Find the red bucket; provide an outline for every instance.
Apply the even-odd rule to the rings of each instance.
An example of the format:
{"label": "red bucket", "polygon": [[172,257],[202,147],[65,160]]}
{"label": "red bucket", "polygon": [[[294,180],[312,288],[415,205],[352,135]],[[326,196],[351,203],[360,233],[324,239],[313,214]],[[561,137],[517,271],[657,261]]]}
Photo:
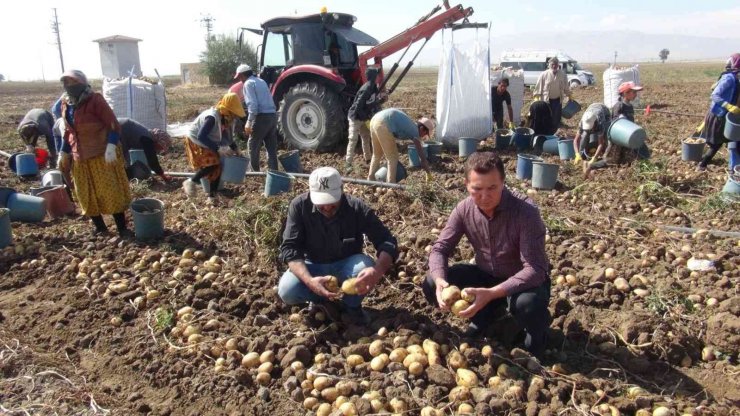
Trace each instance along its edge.
{"label": "red bucket", "polygon": [[73,203],[70,199],[64,185],[56,185],[58,186],[44,187],[47,188],[37,194],[37,196],[43,198],[46,202],[47,212],[51,218],[56,218],[75,212],[75,207]]}

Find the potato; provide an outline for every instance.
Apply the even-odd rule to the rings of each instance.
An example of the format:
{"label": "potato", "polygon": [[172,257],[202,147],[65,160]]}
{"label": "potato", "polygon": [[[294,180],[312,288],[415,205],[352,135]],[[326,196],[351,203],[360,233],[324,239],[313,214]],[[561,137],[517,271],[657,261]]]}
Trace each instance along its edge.
{"label": "potato", "polygon": [[328,416],[330,415],[332,411],[332,407],[330,404],[326,403],[322,403],[318,408],[316,411],[316,416]]}
{"label": "potato", "polygon": [[395,348],[389,355],[390,360],[391,362],[395,362],[402,363],[408,355],[408,353],[405,348]]}
{"label": "potato", "polygon": [[462,368],[458,368],[456,372],[456,381],[459,386],[464,386],[470,388],[478,386],[478,378],[476,374],[472,371],[467,369]]}
{"label": "potato", "polygon": [[332,387],[328,387],[322,390],[321,391],[321,397],[325,400],[326,400],[330,402],[334,402],[339,395],[339,394],[336,388]]}
{"label": "potato", "polygon": [[326,281],[324,283],[325,288],[330,292],[334,293],[338,293],[340,291],[339,282],[336,276],[328,276],[329,279]]}
{"label": "potato", "polygon": [[325,376],[317,376],[313,381],[313,388],[318,389],[316,390],[322,391],[327,388],[331,386],[333,383],[332,383],[330,378]]}
{"label": "potato", "polygon": [[372,370],[377,371],[381,371],[387,366],[390,361],[389,356],[386,354],[380,354],[372,359],[370,363],[370,366]]}
{"label": "potato", "polygon": [[341,395],[335,399],[333,405],[335,406],[334,407],[338,408],[343,404],[349,402],[349,398],[345,396]]}
{"label": "potato", "polygon": [[191,315],[193,312],[194,311],[192,307],[187,306],[180,308],[177,312],[177,318],[179,319],[183,317],[185,315]]}
{"label": "potato", "polygon": [[459,317],[460,312],[470,307],[470,303],[464,300],[460,299],[455,302],[450,308],[453,314],[454,314]]}
{"label": "potato", "polygon": [[441,410],[435,409],[435,408],[431,406],[427,406],[423,408],[422,407],[420,414],[420,416],[443,416],[444,414]]}
{"label": "potato", "polygon": [[489,378],[488,383],[489,388],[493,388],[492,389],[498,386],[501,382],[501,377],[497,376],[494,376]]}
{"label": "potato", "polygon": [[450,308],[456,301],[461,299],[461,291],[457,286],[451,285],[442,290],[442,299],[445,304]]}
{"label": "potato", "polygon": [[382,398],[381,397],[380,393],[376,390],[366,391],[362,396],[362,399],[369,400],[378,399]]}
{"label": "potato", "polygon": [[408,368],[409,374],[416,376],[423,374],[424,370],[424,366],[420,363],[415,361],[415,362],[410,363],[409,367]]}
{"label": "potato", "polygon": [[450,402],[460,402],[464,401],[469,400],[471,396],[468,388],[463,386],[457,386],[451,390],[449,394],[449,398]]}
{"label": "potato", "polygon": [[652,413],[652,416],[672,416],[673,412],[668,408],[663,406],[659,406],[654,409]]}
{"label": "potato", "polygon": [[651,416],[652,414],[649,410],[643,409],[639,409],[635,414],[635,416]]}
{"label": "potato", "polygon": [[260,363],[259,358],[259,354],[255,352],[250,352],[243,356],[241,363],[242,367],[247,368],[253,368],[257,367]]}
{"label": "potato", "polygon": [[265,372],[258,372],[258,373],[255,379],[259,385],[265,386],[269,385],[272,379],[271,375],[269,373]]}
{"label": "potato", "polygon": [[364,363],[364,358],[360,355],[356,354],[352,354],[347,357],[347,364],[351,366],[351,367],[355,367],[359,365]]}
{"label": "potato", "polygon": [[300,361],[295,361],[290,364],[291,371],[296,372],[305,368],[304,364]]}
{"label": "potato", "polygon": [[392,398],[389,404],[390,404],[391,409],[396,413],[403,413],[407,411],[408,410],[408,406],[406,402],[404,400],[396,398]]}
{"label": "potato", "polygon": [[475,300],[475,295],[474,295],[465,289],[464,288],[461,292],[461,299],[466,301],[467,302],[472,304]]}
{"label": "potato", "polygon": [[463,415],[466,414],[474,414],[474,410],[473,406],[467,403],[461,403],[459,407],[458,408],[457,414]]}
{"label": "potato", "polygon": [[353,391],[353,386],[349,381],[345,381],[343,380],[338,382],[335,386],[340,395],[344,396],[348,396],[352,395]]}
{"label": "potato", "polygon": [[223,366],[216,365],[214,368],[214,372],[217,374],[223,373],[226,372],[226,368]]}
{"label": "potato", "polygon": [[200,334],[192,334],[187,338],[187,342],[189,345],[193,345],[198,344],[203,341],[203,336]]}
{"label": "potato", "polygon": [[463,368],[467,367],[467,361],[463,355],[457,350],[453,350],[448,354],[447,359],[447,363],[454,369]]}
{"label": "potato", "polygon": [[274,361],[275,357],[275,356],[274,352],[270,350],[266,350],[260,355],[259,360],[261,363],[272,362]]}
{"label": "potato", "polygon": [[238,349],[238,340],[235,338],[231,338],[226,342],[224,347],[226,351],[233,351]]}
{"label": "potato", "polygon": [[193,250],[191,249],[185,249],[182,254],[181,257],[184,259],[191,259],[193,256]]}
{"label": "potato", "polygon": [[268,373],[272,372],[272,371],[274,367],[272,363],[270,362],[265,362],[261,364],[260,364],[258,368],[258,372],[263,372]]}
{"label": "potato", "polygon": [[428,361],[429,365],[442,365],[442,360],[438,352],[436,351],[431,351],[431,352],[427,354]]}
{"label": "potato", "polygon": [[371,341],[369,348],[369,352],[371,356],[376,357],[383,353],[385,349],[384,345],[382,340],[376,340],[372,342]]}
{"label": "potato", "polygon": [[355,405],[351,402],[346,402],[339,407],[339,410],[343,416],[353,416],[357,415],[357,411]]}
{"label": "potato", "polygon": [[416,362],[421,363],[423,367],[428,365],[428,359],[426,355],[420,354],[409,354],[403,361],[403,363],[404,367],[408,369],[412,363]]}
{"label": "potato", "polygon": [[385,406],[383,402],[379,399],[375,398],[370,400],[370,405],[374,412],[379,413],[384,411],[385,410]]}
{"label": "potato", "polygon": [[341,289],[344,294],[351,295],[356,295],[358,294],[356,286],[356,278],[351,278],[344,281],[341,286]]}
{"label": "potato", "polygon": [[525,397],[525,392],[524,390],[521,386],[515,385],[509,387],[503,396],[504,399],[508,399],[523,400]]}
{"label": "potato", "polygon": [[317,398],[312,397],[308,397],[303,401],[303,405],[306,410],[312,410],[318,406],[319,402]]}
{"label": "potato", "polygon": [[387,336],[388,334],[388,330],[386,327],[382,327],[378,330],[377,334],[378,336],[383,337]]}
{"label": "potato", "polygon": [[407,350],[409,354],[426,354],[426,352],[423,348],[422,346],[415,344],[407,347],[406,350]]}
{"label": "potato", "polygon": [[492,356],[493,354],[493,350],[491,346],[489,345],[484,345],[481,350],[481,354],[484,358],[488,358]]}
{"label": "potato", "polygon": [[314,363],[316,364],[320,364],[326,362],[327,358],[326,354],[322,353],[319,353],[315,355],[314,359]]}
{"label": "potato", "polygon": [[110,322],[112,326],[116,327],[120,327],[123,323],[123,321],[121,317],[116,316],[112,318],[111,318]]}

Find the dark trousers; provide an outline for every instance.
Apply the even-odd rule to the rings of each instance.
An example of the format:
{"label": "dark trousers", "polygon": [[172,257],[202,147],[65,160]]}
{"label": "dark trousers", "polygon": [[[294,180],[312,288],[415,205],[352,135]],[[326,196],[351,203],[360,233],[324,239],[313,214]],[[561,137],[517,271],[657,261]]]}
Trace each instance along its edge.
{"label": "dark trousers", "polygon": [[718,143],[707,143],[706,144],[708,148],[705,154],[699,164],[700,167],[705,167],[709,164],[716,154],[721,148],[723,143],[722,142]]}
{"label": "dark trousers", "polygon": [[[216,165],[211,165],[213,166],[208,166],[200,169],[191,177],[191,181],[199,183],[202,178],[217,169],[219,167]],[[209,196],[214,197],[218,189],[220,181],[220,176],[214,180],[210,182],[210,189]]]}
{"label": "dark trousers", "polygon": [[549,105],[551,110],[553,126],[553,131],[555,131],[559,128],[561,120],[562,113],[562,109],[561,98],[555,99],[549,99]]}
{"label": "dark trousers", "polygon": [[274,170],[278,170],[277,151],[277,113],[265,113],[263,114],[258,114],[254,123],[253,131],[248,141],[248,145],[251,169],[255,172],[259,171],[260,151],[263,141],[267,152],[268,162],[268,168]]}
{"label": "dark trousers", "polygon": [[[501,315],[505,306],[526,332],[525,345],[526,349],[535,355],[541,355],[544,351],[546,344],[546,332],[551,322],[551,318],[548,308],[551,282],[549,278],[539,286],[492,301],[478,312],[470,321],[480,328],[486,328]],[[451,285],[455,285],[462,289],[468,287],[492,287],[502,282],[502,279],[498,279],[483,271],[475,265],[460,263],[449,268],[447,280]],[[436,286],[431,276],[427,276],[422,286],[425,297],[433,306],[437,307],[436,292]]]}
{"label": "dark trousers", "polygon": [[493,118],[496,124],[496,129],[505,129],[506,127],[504,124],[504,116],[503,112],[493,112]]}

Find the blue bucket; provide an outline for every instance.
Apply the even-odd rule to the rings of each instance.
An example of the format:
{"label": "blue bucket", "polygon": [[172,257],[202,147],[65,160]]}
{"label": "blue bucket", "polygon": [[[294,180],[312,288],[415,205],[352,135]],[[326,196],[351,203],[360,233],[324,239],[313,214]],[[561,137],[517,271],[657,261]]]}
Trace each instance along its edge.
{"label": "blue bucket", "polygon": [[132,213],[135,237],[139,240],[147,240],[156,239],[162,237],[164,233],[164,203],[158,199],[148,198],[141,198],[133,201],[130,206]]}
{"label": "blue bucket", "polygon": [[725,126],[723,132],[726,139],[730,141],[740,141],[740,115],[735,114],[728,112],[725,117],[726,119]]}
{"label": "blue bucket", "polygon": [[530,128],[520,127],[515,129],[513,135],[512,140],[516,147],[518,152],[526,150],[530,148],[532,143],[532,138],[535,132]]}
{"label": "blue bucket", "polygon": [[546,138],[542,146],[542,151],[547,154],[558,155],[558,138],[555,136],[545,136]]}
{"label": "blue bucket", "polygon": [[6,187],[0,187],[0,208],[3,208],[7,207],[7,202],[10,195],[16,193],[16,192],[17,191],[12,188]]}
{"label": "blue bucket", "polygon": [[645,130],[638,125],[624,118],[620,118],[611,123],[607,136],[614,144],[631,149],[637,149],[643,146],[647,137]]}
{"label": "blue bucket", "polygon": [[[377,170],[374,176],[377,182],[386,182],[387,176],[387,166],[383,166]],[[399,182],[407,177],[407,172],[403,164],[399,161],[397,166],[396,177],[396,182]]]}
{"label": "blue bucket", "polygon": [[249,165],[249,159],[241,156],[228,156],[223,159],[222,168],[222,172],[220,180],[222,182],[226,182],[238,184],[243,182]]}
{"label": "blue bucket", "polygon": [[503,150],[509,147],[511,143],[513,132],[508,129],[497,129],[495,133],[495,150]]}
{"label": "blue bucket", "polygon": [[412,145],[408,147],[407,151],[410,163],[410,167],[416,168],[421,166],[421,160],[418,152],[415,146],[413,145]]}
{"label": "blue bucket", "polygon": [[576,114],[582,109],[580,104],[574,100],[570,99],[566,105],[562,109],[561,114],[563,118],[568,119],[572,118]]}
{"label": "blue bucket", "polygon": [[732,175],[728,175],[728,178],[722,190],[722,193],[726,193],[731,194],[740,195],[740,182],[734,179]]}
{"label": "blue bucket", "polygon": [[0,248],[3,248],[11,244],[13,239],[12,236],[12,229],[10,219],[10,210],[6,208],[0,208]]}
{"label": "blue bucket", "polygon": [[16,174],[19,176],[33,176],[37,175],[39,171],[35,155],[30,153],[21,153],[16,156],[15,165],[16,163]]}
{"label": "blue bucket", "polygon": [[303,171],[300,158],[300,153],[298,150],[294,150],[281,154],[278,158],[285,171],[291,173],[302,173]]}
{"label": "blue bucket", "polygon": [[423,146],[425,149],[427,158],[430,160],[435,160],[442,154],[443,145],[441,142],[433,141],[428,141],[423,144]]}
{"label": "blue bucket", "polygon": [[533,155],[525,154],[519,154],[517,158],[516,175],[518,179],[523,180],[532,178],[532,168],[533,162],[541,162],[544,160],[541,158]]}
{"label": "blue bucket", "polygon": [[459,139],[458,144],[459,157],[464,158],[469,156],[476,151],[480,140],[474,138],[464,137]]}
{"label": "blue bucket", "polygon": [[129,152],[129,165],[131,165],[138,161],[142,162],[145,165],[151,169],[148,164],[148,162],[144,150],[138,149],[130,149]]}
{"label": "blue bucket", "polygon": [[532,186],[537,189],[542,189],[549,190],[554,189],[557,182],[559,166],[558,164],[539,162],[534,162],[532,165]]}
{"label": "blue bucket", "polygon": [[265,180],[264,196],[271,196],[290,191],[294,177],[288,173],[272,170],[268,170]]}
{"label": "blue bucket", "polygon": [[558,141],[558,153],[561,160],[571,160],[575,158],[575,154],[574,141],[573,139],[563,139]]}
{"label": "blue bucket", "polygon": [[[694,138],[687,139],[682,142],[682,161],[698,162],[701,161],[706,141],[702,138],[698,137],[692,137]],[[688,142],[689,139],[692,142]]]}
{"label": "blue bucket", "polygon": [[46,214],[46,202],[44,198],[20,193],[13,193],[8,197],[7,206],[10,210],[10,221],[33,222],[41,222],[44,218]]}

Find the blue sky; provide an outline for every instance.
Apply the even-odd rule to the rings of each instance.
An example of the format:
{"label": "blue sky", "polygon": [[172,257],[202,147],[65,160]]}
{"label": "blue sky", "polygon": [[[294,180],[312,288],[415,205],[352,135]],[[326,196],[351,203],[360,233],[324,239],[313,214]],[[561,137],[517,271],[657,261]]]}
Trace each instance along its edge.
{"label": "blue sky", "polygon": [[[318,12],[322,6],[358,16],[356,26],[382,41],[405,29],[432,8],[437,2],[422,0],[332,0],[277,0],[270,2],[223,0],[169,2],[133,0],[123,2],[78,0],[74,1],[31,0],[4,2],[0,19],[0,73],[13,80],[56,79],[60,72],[59,61],[49,24],[54,6],[58,9],[66,68],[80,68],[94,78],[101,75],[98,48],[92,39],[118,34],[140,38],[141,63],[145,74],[153,74],[153,68],[158,68],[161,74],[178,74],[180,62],[195,62],[204,47],[204,30],[198,20],[204,13],[215,17],[214,28],[216,33],[235,33],[238,26],[258,26],[260,22],[278,15],[306,14]],[[737,23],[740,19],[740,2],[728,1],[652,0],[636,2],[573,0],[565,2],[527,0],[504,2],[485,0],[472,0],[461,4],[476,9],[472,20],[492,23],[492,43],[498,36],[535,31],[546,31],[555,35],[564,31],[632,29],[648,33],[685,34],[718,37],[737,37]],[[438,35],[430,41],[430,49],[438,48],[441,41]],[[436,57],[425,55],[422,64],[433,64]],[[261,41],[256,35],[249,38],[255,44]]]}

